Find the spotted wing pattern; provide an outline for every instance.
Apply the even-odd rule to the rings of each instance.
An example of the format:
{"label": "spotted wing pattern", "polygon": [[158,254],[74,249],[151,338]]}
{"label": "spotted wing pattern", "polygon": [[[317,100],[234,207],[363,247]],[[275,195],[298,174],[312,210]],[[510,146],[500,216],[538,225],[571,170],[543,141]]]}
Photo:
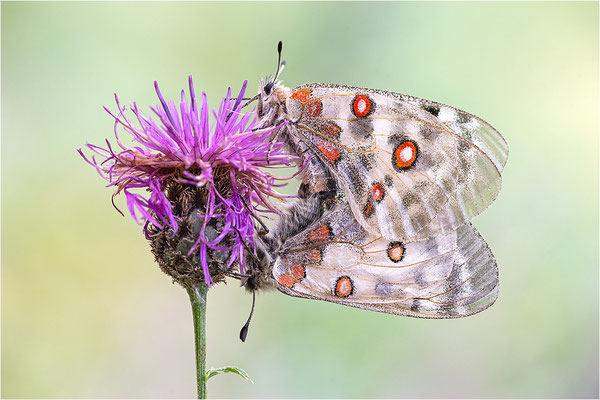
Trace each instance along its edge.
{"label": "spotted wing pattern", "polygon": [[443,232],[452,232],[485,209],[496,198],[501,186],[501,172],[507,160],[508,146],[500,134],[486,122],[473,115],[439,103],[391,92],[327,84],[307,84],[294,89],[286,102],[292,135],[299,137],[328,168],[347,197],[355,217],[366,230],[383,238],[409,241],[429,238]]}
{"label": "spotted wing pattern", "polygon": [[277,289],[292,296],[322,300],[365,309],[394,314],[425,318],[452,318],[468,316],[483,310],[493,304],[498,294],[498,270],[493,256],[485,241],[468,221],[457,229],[431,238],[409,242],[392,241],[366,231],[354,218],[348,204],[339,203],[327,214],[287,241],[273,264],[272,273]]}

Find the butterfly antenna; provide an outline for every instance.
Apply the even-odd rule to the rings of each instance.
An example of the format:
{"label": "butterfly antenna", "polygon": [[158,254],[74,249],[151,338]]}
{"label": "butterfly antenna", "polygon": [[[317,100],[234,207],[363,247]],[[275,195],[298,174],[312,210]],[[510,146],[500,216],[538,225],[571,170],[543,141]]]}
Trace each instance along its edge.
{"label": "butterfly antenna", "polygon": [[278,58],[276,70],[274,77],[270,79],[267,78],[268,82],[265,84],[264,89],[266,95],[270,95],[276,83],[276,81],[280,73],[283,69],[285,65],[285,62],[282,62],[281,58],[282,48],[282,43],[283,42],[279,41],[278,46]]}
{"label": "butterfly antenna", "polygon": [[257,222],[258,221],[261,226],[265,231],[267,234],[269,231],[269,230],[262,220],[256,215],[246,201],[243,196],[240,196],[241,199],[244,205],[248,210]]}
{"label": "butterfly antenna", "polygon": [[252,292],[253,298],[251,311],[248,319],[245,325],[241,328],[239,337],[242,342],[245,342],[249,327],[253,314],[255,306],[255,290],[252,290]]}
{"label": "butterfly antenna", "polygon": [[282,64],[281,58],[282,52],[282,41],[279,41],[277,49],[278,53],[278,59],[276,71],[273,81],[274,82],[276,81],[280,73],[285,65],[285,60]]}
{"label": "butterfly antenna", "polygon": [[[248,246],[242,238],[241,234],[238,229],[235,226],[234,229],[237,233],[239,238],[249,255],[253,258],[255,262],[259,263],[260,261],[254,253]],[[250,275],[239,274],[231,272],[229,273],[233,275],[232,276],[248,278],[252,276]]]}

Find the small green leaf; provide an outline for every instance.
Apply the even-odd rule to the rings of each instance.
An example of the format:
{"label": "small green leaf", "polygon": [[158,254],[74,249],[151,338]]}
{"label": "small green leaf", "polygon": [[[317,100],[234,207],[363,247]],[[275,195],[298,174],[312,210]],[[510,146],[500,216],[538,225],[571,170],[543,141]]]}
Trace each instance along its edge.
{"label": "small green leaf", "polygon": [[223,373],[233,373],[237,374],[252,383],[253,383],[252,379],[249,376],[243,369],[235,367],[229,366],[225,366],[227,367],[215,368],[211,368],[206,371],[206,380],[218,374]]}

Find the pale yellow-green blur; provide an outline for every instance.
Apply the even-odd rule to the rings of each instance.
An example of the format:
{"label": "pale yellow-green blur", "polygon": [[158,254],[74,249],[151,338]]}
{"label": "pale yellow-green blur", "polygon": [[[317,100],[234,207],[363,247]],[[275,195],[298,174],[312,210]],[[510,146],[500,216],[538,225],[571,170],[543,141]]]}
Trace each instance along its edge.
{"label": "pale yellow-green blur", "polygon": [[210,290],[208,304],[208,366],[236,365],[245,369],[255,381],[253,385],[234,375],[217,376],[209,381],[210,397],[462,397],[598,397],[598,3],[432,3],[60,3],[2,2],[2,397],[134,398],[191,397],[195,395],[191,312],[186,293],[159,270],[139,229],[132,219],[119,216],[110,203],[111,190],[75,151],[87,141],[99,144],[112,135],[113,123],[101,105],[114,109],[113,92],[126,104],[136,101],[144,109],[157,103],[152,84],[157,79],[165,96],[176,98],[192,73],[198,93],[204,89],[215,106],[230,85],[236,91],[246,78],[253,93],[260,77],[275,72],[276,42],[282,39],[287,66],[282,77],[289,87],[310,82],[328,82],[390,90],[437,100],[469,111],[492,123],[506,137],[511,149],[499,199],[474,222],[496,254],[500,270],[500,298],[487,312],[461,320],[419,320],[364,311],[327,303],[297,299],[275,292],[260,294],[246,344],[237,337],[250,309],[251,298],[233,281]]}

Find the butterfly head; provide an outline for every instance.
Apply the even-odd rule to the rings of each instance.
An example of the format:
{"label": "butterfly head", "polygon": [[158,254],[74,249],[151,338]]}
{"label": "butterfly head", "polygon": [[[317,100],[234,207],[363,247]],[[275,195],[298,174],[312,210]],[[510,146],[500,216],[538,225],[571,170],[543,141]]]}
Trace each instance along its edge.
{"label": "butterfly head", "polygon": [[279,41],[277,50],[278,52],[278,61],[275,75],[261,80],[259,87],[257,112],[259,118],[265,118],[269,123],[273,123],[277,121],[283,113],[285,101],[289,92],[289,89],[284,87],[278,79],[278,78],[285,67],[285,61],[281,61],[282,46],[282,42]]}
{"label": "butterfly head", "polygon": [[259,85],[259,89],[257,113],[259,118],[268,120],[269,123],[275,123],[284,115],[285,107],[285,101],[290,91],[290,89],[282,85],[280,81],[267,78],[262,80]]}

